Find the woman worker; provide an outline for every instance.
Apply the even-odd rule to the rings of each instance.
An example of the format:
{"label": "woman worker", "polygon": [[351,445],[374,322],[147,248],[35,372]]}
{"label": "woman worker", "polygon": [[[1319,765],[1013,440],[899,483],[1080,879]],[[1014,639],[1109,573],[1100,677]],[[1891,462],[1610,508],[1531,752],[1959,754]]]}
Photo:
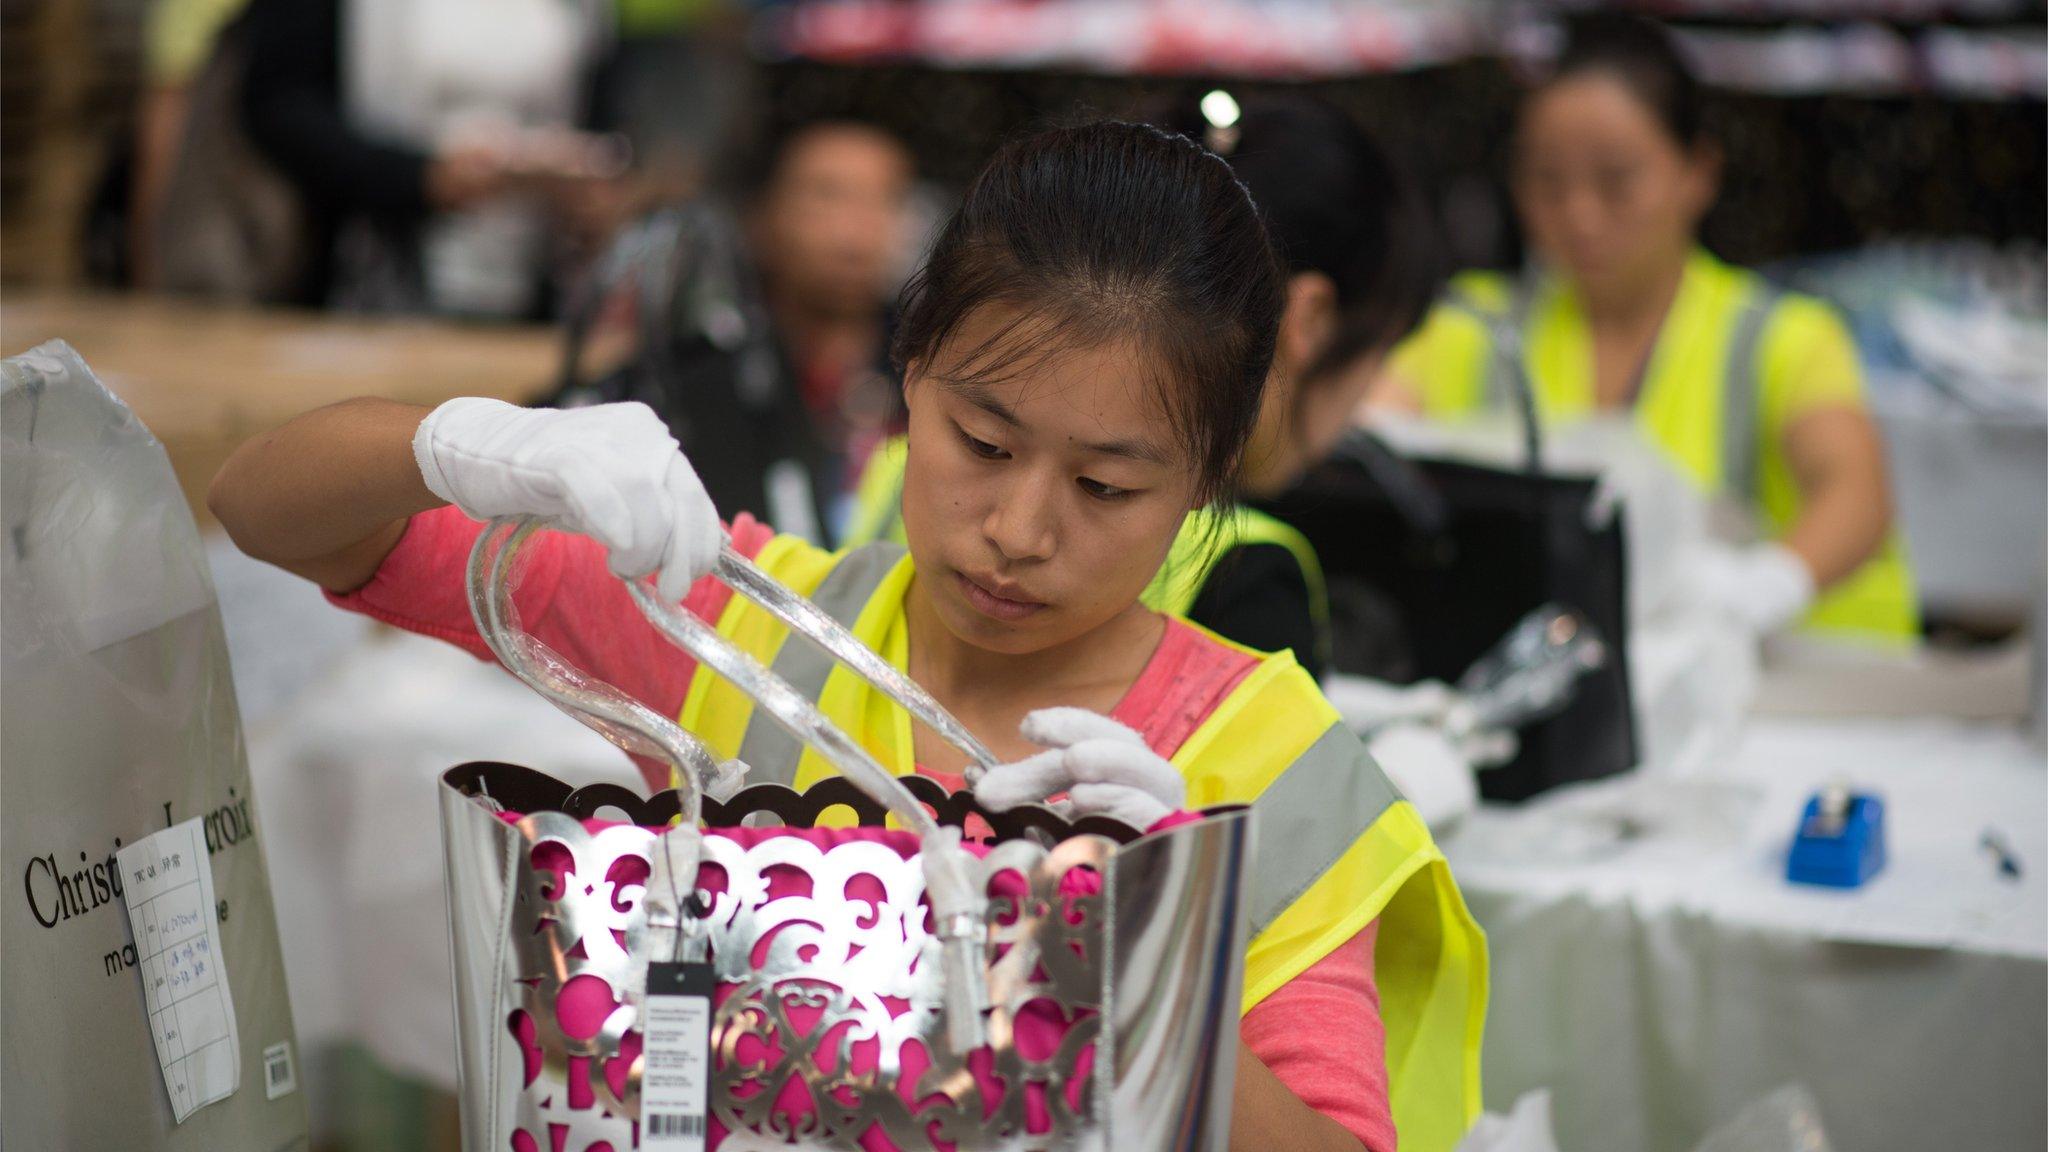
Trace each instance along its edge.
{"label": "woman worker", "polygon": [[1529,94],[1521,111],[1513,171],[1514,198],[1538,261],[1524,277],[1466,273],[1453,280],[1451,297],[1396,354],[1374,404],[1448,419],[1508,400],[1505,381],[1496,381],[1492,331],[1475,309],[1519,330],[1523,367],[1545,421],[1622,411],[1707,495],[1733,498],[1754,512],[1766,542],[1738,551],[1718,550],[1694,577],[1701,596],[1761,635],[1794,624],[1833,635],[1906,643],[1919,631],[1913,583],[1891,519],[1882,443],[1865,406],[1856,352],[1841,320],[1821,302],[1775,289],[1756,275],[1725,265],[1698,245],[1698,225],[1715,198],[1720,156],[1702,131],[1700,89],[1666,31],[1639,18],[1594,17],[1576,25],[1552,72]]}
{"label": "woman worker", "polygon": [[[1287,273],[1284,310],[1262,405],[1243,463],[1242,492],[1252,498],[1274,498],[1291,488],[1343,436],[1390,349],[1420,323],[1438,286],[1407,187],[1384,152],[1344,112],[1307,97],[1253,96],[1240,101],[1218,90],[1193,103],[1166,109],[1154,122],[1202,141],[1226,159],[1256,202]],[[1260,652],[1288,651],[1320,681],[1330,659],[1329,612],[1320,565],[1306,537],[1284,522],[1247,507],[1216,515],[1205,509],[1191,515],[1142,601],[1158,611],[1180,615]],[[904,538],[899,504],[907,443],[901,437],[878,448],[862,476],[849,542]]]}
{"label": "woman worker", "polygon": [[[1449,1149],[1478,1111],[1477,1046],[1485,992],[1485,947],[1429,834],[1289,655],[1260,656],[1138,602],[1191,509],[1230,498],[1255,423],[1283,306],[1283,281],[1250,198],[1223,162],[1189,140],[1150,127],[1107,122],[1035,136],[1004,147],[975,182],[907,294],[894,354],[905,373],[911,446],[902,499],[908,550],[886,543],[830,554],[739,515],[731,542],[917,679],[1006,761],[978,785],[984,801],[1002,807],[1049,778],[1082,809],[1145,823],[1181,803],[1255,802],[1260,832],[1231,1146],[1237,1150],[1376,1148]],[[319,582],[339,605],[487,654],[466,609],[462,565],[487,516],[545,516],[567,532],[543,534],[517,597],[526,626],[570,660],[680,719],[724,758],[756,746],[750,700],[663,642],[613,576],[646,577],[765,663],[778,661],[785,629],[705,576],[725,534],[693,471],[658,418],[638,404],[535,411],[468,397],[432,410],[367,399],[318,410],[242,447],[215,480],[210,505],[244,550]],[[822,710],[895,771],[958,779],[962,756],[843,669],[809,686]],[[830,770],[812,754],[755,760],[755,775],[807,787]]]}

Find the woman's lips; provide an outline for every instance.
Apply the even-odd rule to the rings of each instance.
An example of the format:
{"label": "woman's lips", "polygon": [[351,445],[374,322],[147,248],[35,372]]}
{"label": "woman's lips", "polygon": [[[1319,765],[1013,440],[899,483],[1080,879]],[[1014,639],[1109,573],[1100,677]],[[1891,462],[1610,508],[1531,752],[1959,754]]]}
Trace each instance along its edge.
{"label": "woman's lips", "polygon": [[963,574],[956,572],[955,577],[964,597],[979,611],[996,619],[1007,621],[1021,620],[1043,609],[1047,605],[1032,600],[1000,595]]}

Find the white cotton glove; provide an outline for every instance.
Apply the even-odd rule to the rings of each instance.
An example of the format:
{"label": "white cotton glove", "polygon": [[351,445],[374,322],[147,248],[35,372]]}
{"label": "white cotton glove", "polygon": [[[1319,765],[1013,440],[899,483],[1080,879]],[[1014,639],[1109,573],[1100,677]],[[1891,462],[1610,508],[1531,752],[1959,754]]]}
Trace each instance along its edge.
{"label": "white cotton glove", "polygon": [[1519,747],[1515,732],[1482,724],[1473,703],[1462,693],[1435,679],[1405,686],[1360,676],[1331,674],[1323,685],[1325,694],[1350,728],[1371,744],[1383,733],[1429,731],[1444,741],[1471,768],[1492,768],[1513,759]]}
{"label": "white cotton glove", "polygon": [[1399,722],[1441,723],[1460,702],[1458,694],[1441,681],[1429,680],[1410,685],[1400,685],[1367,677],[1332,673],[1323,685],[1325,695],[1353,730],[1363,732]]}
{"label": "white cotton glove", "polygon": [[1138,733],[1111,718],[1080,708],[1056,707],[1030,712],[1019,729],[1027,740],[1048,750],[1017,762],[988,769],[973,789],[978,800],[991,810],[1002,811],[1022,804],[1040,802],[1062,791],[1068,792],[1072,816],[1105,815],[1142,831],[1184,805],[1186,783],[1177,768],[1151,750]]}
{"label": "white cotton glove", "polygon": [[595,539],[607,549],[611,571],[628,580],[659,572],[659,594],[669,602],[679,601],[693,583],[711,571],[725,538],[715,507],[663,421],[644,403],[620,403],[565,410],[527,409],[488,398],[464,397],[441,404],[421,423],[413,439],[414,454],[428,489],[476,520],[527,514]]}
{"label": "white cotton glove", "polygon": [[1463,747],[1439,728],[1405,721],[1378,730],[1365,742],[1375,761],[1432,830],[1445,828],[1472,811],[1478,802],[1474,762]]}
{"label": "white cotton glove", "polygon": [[1781,544],[1767,543],[1736,549],[1717,547],[1704,551],[1696,561],[1690,578],[1697,600],[1759,636],[1771,634],[1795,622],[1813,602],[1817,590],[1813,576],[1803,560]]}

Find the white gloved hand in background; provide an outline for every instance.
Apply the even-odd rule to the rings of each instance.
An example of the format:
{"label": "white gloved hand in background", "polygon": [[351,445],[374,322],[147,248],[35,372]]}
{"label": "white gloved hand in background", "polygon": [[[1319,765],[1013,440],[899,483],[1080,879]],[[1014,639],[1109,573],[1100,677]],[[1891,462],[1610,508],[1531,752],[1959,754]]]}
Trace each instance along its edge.
{"label": "white gloved hand in background", "polygon": [[1023,760],[989,769],[974,787],[976,798],[991,810],[1001,811],[1067,791],[1073,817],[1103,814],[1142,831],[1184,805],[1186,783],[1177,768],[1151,750],[1137,732],[1111,718],[1077,707],[1056,707],[1029,712],[1019,729],[1024,738],[1048,750]]}
{"label": "white gloved hand in background", "polygon": [[1462,746],[1438,727],[1403,721],[1374,731],[1365,742],[1375,761],[1432,830],[1445,829],[1478,806],[1474,760]]}
{"label": "white gloved hand in background", "polygon": [[1428,680],[1405,686],[1367,677],[1338,673],[1330,675],[1323,686],[1325,694],[1353,730],[1364,732],[1394,723],[1413,722],[1440,724],[1459,702],[1458,694],[1442,681]]}
{"label": "white gloved hand in background", "polygon": [[1817,590],[1813,575],[1803,560],[1782,544],[1767,543],[1738,548],[1714,547],[1698,554],[1690,580],[1698,600],[1725,617],[1733,619],[1758,636],[1769,635],[1797,621],[1813,603]]}
{"label": "white gloved hand in background", "polygon": [[663,421],[644,403],[620,403],[565,410],[527,409],[489,398],[465,397],[445,402],[423,420],[413,439],[414,454],[428,489],[476,520],[527,514],[596,540],[607,549],[610,570],[628,580],[658,572],[659,594],[668,602],[680,601],[694,582],[711,571],[725,538],[715,507]]}

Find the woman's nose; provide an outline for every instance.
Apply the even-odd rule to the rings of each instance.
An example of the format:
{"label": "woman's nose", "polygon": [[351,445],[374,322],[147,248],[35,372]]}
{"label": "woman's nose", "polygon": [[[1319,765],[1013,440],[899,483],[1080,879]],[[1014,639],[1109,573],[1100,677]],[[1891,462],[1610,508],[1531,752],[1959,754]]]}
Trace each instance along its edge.
{"label": "woman's nose", "polygon": [[1561,217],[1569,234],[1575,239],[1584,241],[1598,237],[1606,227],[1605,206],[1596,190],[1589,187],[1579,187],[1571,191],[1563,198]]}
{"label": "woman's nose", "polygon": [[1050,557],[1054,551],[1056,511],[1055,492],[1058,480],[1050,475],[1023,472],[1002,488],[983,523],[984,534],[1007,561],[1043,560]]}

